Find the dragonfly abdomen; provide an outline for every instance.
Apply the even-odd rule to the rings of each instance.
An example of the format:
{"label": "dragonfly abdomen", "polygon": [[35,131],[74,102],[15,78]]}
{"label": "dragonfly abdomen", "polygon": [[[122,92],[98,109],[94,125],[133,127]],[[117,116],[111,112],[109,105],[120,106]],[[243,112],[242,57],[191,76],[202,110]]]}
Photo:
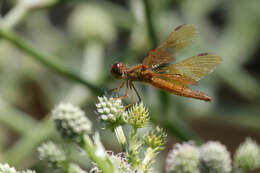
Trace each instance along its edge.
{"label": "dragonfly abdomen", "polygon": [[174,94],[187,97],[198,99],[206,101],[211,101],[211,97],[210,97],[203,93],[199,91],[193,90],[177,84],[171,83],[162,79],[158,78],[152,78],[151,83],[154,87],[165,90]]}

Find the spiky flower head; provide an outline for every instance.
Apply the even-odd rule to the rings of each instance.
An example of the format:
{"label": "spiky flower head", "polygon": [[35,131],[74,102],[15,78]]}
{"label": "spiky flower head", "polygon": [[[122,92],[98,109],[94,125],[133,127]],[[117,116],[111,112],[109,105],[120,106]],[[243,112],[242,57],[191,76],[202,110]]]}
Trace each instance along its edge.
{"label": "spiky flower head", "polygon": [[85,116],[85,114],[80,108],[73,105],[69,103],[62,103],[55,107],[55,108],[52,113],[56,128],[62,136],[63,138],[71,140],[80,141],[80,139],[83,134],[87,134],[91,133],[91,129],[92,125],[90,120]]}
{"label": "spiky flower head", "polygon": [[201,163],[200,168],[202,172],[217,173],[227,173],[231,171],[231,162],[230,153],[229,153],[224,145],[218,142],[210,141],[200,147],[200,159]]}
{"label": "spiky flower head", "polygon": [[144,106],[142,102],[138,104],[136,104],[129,109],[128,113],[129,117],[129,121],[130,125],[132,125],[135,129],[144,127],[148,122],[149,120],[149,113],[148,111]]}
{"label": "spiky flower head", "polygon": [[64,151],[61,148],[51,141],[49,141],[42,144],[37,148],[39,155],[39,159],[47,162],[54,165],[64,162],[66,160],[66,156]]}
{"label": "spiky flower head", "polygon": [[1,164],[0,162],[0,173],[18,173],[18,171],[15,171],[17,170],[13,167],[11,167],[7,164]]}
{"label": "spiky flower head", "polygon": [[260,167],[260,149],[257,143],[250,138],[247,138],[239,147],[235,153],[234,158],[235,165],[242,169],[243,170],[247,171],[255,169]]}
{"label": "spiky flower head", "polygon": [[80,168],[77,164],[71,163],[70,163],[68,171],[70,173],[88,173],[86,171]]}
{"label": "spiky flower head", "polygon": [[182,144],[178,144],[174,145],[173,149],[169,151],[166,161],[166,172],[169,173],[199,173],[199,165],[200,157],[199,159],[200,153],[199,155],[199,150],[197,147],[190,143],[184,143]]}
{"label": "spiky flower head", "polygon": [[[109,151],[108,150],[109,158],[111,161],[115,169],[115,173],[137,173],[138,171],[136,169],[132,168],[132,167],[129,163],[127,157],[126,158],[125,153],[121,153],[115,154],[113,152]],[[101,173],[101,172],[95,164],[94,164],[93,168],[90,171],[90,173]]]}
{"label": "spiky flower head", "polygon": [[112,129],[113,131],[115,127],[126,124],[128,121],[128,115],[124,108],[123,104],[121,99],[113,98],[108,98],[105,96],[101,97],[98,97],[99,103],[96,104],[97,110],[97,112],[101,121],[105,123],[107,127]]}
{"label": "spiky flower head", "polygon": [[163,147],[166,142],[166,138],[167,136],[165,132],[164,132],[162,128],[160,128],[157,126],[154,130],[150,131],[145,137],[145,144],[149,147],[150,147],[157,152],[161,151],[165,147]]}

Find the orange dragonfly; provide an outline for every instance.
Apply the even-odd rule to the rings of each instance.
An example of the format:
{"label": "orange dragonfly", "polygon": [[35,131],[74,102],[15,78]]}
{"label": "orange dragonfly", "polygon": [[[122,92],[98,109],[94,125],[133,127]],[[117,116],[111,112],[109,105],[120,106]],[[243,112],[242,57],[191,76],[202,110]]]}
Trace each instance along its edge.
{"label": "orange dragonfly", "polygon": [[[214,54],[205,53],[201,53],[197,55],[191,57],[183,61],[174,64],[170,64],[175,60],[175,54],[179,51],[188,46],[192,43],[197,32],[195,26],[187,24],[176,27],[173,32],[169,35],[168,40],[161,44],[157,49],[151,50],[148,56],[144,59],[142,64],[138,64],[134,66],[130,67],[125,66],[123,63],[119,62],[116,63],[112,66],[111,71],[112,75],[117,79],[121,79],[122,81],[119,87],[109,91],[112,92],[119,91],[126,84],[126,95],[119,97],[120,98],[124,98],[128,97],[128,87],[131,91],[135,91],[140,101],[141,99],[133,83],[134,81],[142,82],[150,84],[155,87],[169,92],[177,95],[207,101],[212,101],[211,97],[208,96],[202,92],[188,88],[188,86],[192,85],[196,85],[199,80],[209,74],[214,70],[217,65],[221,63],[222,59],[218,56]],[[133,93],[132,95],[132,104],[133,102]]]}

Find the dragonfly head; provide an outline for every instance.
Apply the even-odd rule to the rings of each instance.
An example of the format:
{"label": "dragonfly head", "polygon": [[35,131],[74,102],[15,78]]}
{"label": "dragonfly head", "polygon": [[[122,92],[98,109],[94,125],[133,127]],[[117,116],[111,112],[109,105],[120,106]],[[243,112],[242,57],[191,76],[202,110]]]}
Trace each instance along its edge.
{"label": "dragonfly head", "polygon": [[111,73],[113,76],[114,77],[117,79],[122,79],[124,74],[124,67],[123,63],[119,62],[118,62],[114,64],[113,65],[111,69]]}

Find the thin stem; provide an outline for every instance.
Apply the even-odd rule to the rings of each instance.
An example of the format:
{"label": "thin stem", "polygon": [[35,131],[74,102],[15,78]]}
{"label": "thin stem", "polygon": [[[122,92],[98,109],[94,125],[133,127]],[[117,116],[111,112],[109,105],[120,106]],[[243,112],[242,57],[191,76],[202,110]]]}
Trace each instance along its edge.
{"label": "thin stem", "polygon": [[133,127],[131,134],[131,141],[130,139],[131,142],[136,140],[137,134],[137,128]]}
{"label": "thin stem", "polygon": [[75,72],[70,69],[66,66],[58,61],[56,57],[50,56],[39,50],[38,50],[11,31],[8,31],[2,28],[0,28],[0,36],[15,45],[15,46],[23,51],[29,55],[36,60],[40,62],[54,71],[67,78],[73,81],[80,83],[84,85],[96,94],[100,94],[104,92],[99,87],[92,84],[87,81]]}
{"label": "thin stem", "polygon": [[88,135],[83,135],[82,140],[83,140],[81,144],[82,148],[86,151],[88,155],[91,159],[93,161],[97,164],[98,168],[104,173],[113,173],[114,171],[112,166],[108,161],[107,159],[102,157],[98,155],[97,156],[96,148],[92,141]]}
{"label": "thin stem", "polygon": [[154,24],[152,20],[152,11],[150,2],[152,1],[148,0],[143,0],[144,7],[146,18],[147,27],[148,31],[149,37],[151,40],[152,44],[152,48],[156,48],[158,45],[158,38],[157,40],[155,29]]}
{"label": "thin stem", "polygon": [[148,147],[145,153],[145,156],[142,162],[142,171],[145,173],[148,171],[149,166],[152,162],[156,154],[155,153],[153,149],[149,147],[149,149]]}
{"label": "thin stem", "polygon": [[128,152],[128,147],[127,143],[126,138],[123,131],[122,126],[119,126],[115,128],[115,133],[118,141],[121,145],[124,152]]}

